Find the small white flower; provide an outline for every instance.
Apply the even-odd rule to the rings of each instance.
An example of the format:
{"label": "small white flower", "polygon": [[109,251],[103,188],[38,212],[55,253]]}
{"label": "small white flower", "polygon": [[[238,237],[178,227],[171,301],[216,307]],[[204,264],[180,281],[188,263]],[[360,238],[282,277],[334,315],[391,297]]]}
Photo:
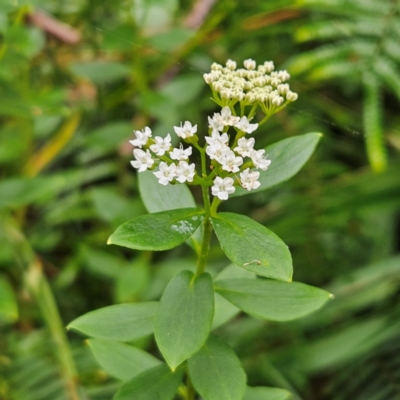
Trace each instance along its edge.
{"label": "small white flower", "polygon": [[258,127],[258,124],[250,124],[249,121],[246,116],[243,116],[234,126],[241,130],[242,131],[247,133],[250,134],[255,131]]}
{"label": "small white flower", "polygon": [[232,178],[228,177],[226,178],[216,177],[214,181],[214,186],[211,187],[212,193],[213,195],[218,197],[221,200],[227,200],[229,196],[229,194],[231,194],[235,192],[234,181]]}
{"label": "small white flower", "polygon": [[138,130],[134,131],[136,138],[133,140],[129,141],[133,146],[141,148],[145,145],[147,144],[148,140],[152,135],[152,130],[148,127],[146,127],[141,131]]}
{"label": "small white flower", "polygon": [[286,81],[290,79],[290,75],[286,70],[282,70],[278,72],[278,76],[281,81]]}
{"label": "small white flower", "polygon": [[218,142],[222,144],[227,144],[229,140],[228,134],[226,133],[220,134],[218,130],[214,129],[213,130],[210,136],[206,136],[205,139],[208,144],[211,145],[216,142]]}
{"label": "small white flower", "polygon": [[286,98],[288,101],[292,101],[292,102],[297,100],[298,96],[298,94],[289,90],[286,94]]}
{"label": "small white flower", "polygon": [[214,80],[213,75],[210,73],[206,73],[202,75],[204,76],[203,77],[205,81],[207,84],[211,84]]}
{"label": "small white flower", "polygon": [[267,170],[268,166],[271,164],[271,160],[269,160],[265,158],[264,157],[265,149],[260,149],[262,150],[253,150],[250,156],[256,168],[259,168],[263,170]]}
{"label": "small white flower", "polygon": [[234,152],[235,151],[243,157],[250,157],[252,152],[254,149],[255,139],[253,138],[248,139],[244,138],[240,138],[238,141],[238,146],[234,148]]}
{"label": "small white flower", "polygon": [[172,152],[169,153],[171,158],[174,160],[182,161],[187,160],[192,153],[192,147],[190,146],[186,149],[183,148],[182,144],[180,144],[180,148],[174,148]]}
{"label": "small white flower", "polygon": [[151,154],[147,149],[145,153],[144,151],[139,149],[135,149],[133,152],[134,156],[136,159],[135,161],[131,161],[131,165],[135,168],[139,169],[139,173],[140,172],[146,171],[149,167],[150,169],[154,163],[154,161]]}
{"label": "small white flower", "polygon": [[180,183],[184,183],[185,181],[192,182],[195,174],[196,174],[195,167],[195,163],[189,164],[185,161],[180,161],[179,164],[176,169],[176,180],[180,182]]}
{"label": "small white flower", "polygon": [[257,180],[261,174],[257,171],[251,171],[248,167],[247,169],[240,173],[240,176],[241,184],[243,188],[248,190],[249,191],[253,189],[257,189],[262,184]]}
{"label": "small white flower", "polygon": [[280,96],[276,96],[272,98],[271,103],[276,106],[279,106],[283,104],[284,100],[284,98]]}
{"label": "small white flower", "polygon": [[223,124],[221,115],[217,113],[215,113],[213,117],[214,118],[208,117],[209,127],[210,128],[214,130],[223,131],[224,127],[224,124]]}
{"label": "small white flower", "polygon": [[256,67],[256,63],[255,61],[251,59],[248,59],[244,61],[244,65],[247,70],[254,70]]}
{"label": "small white flower", "polygon": [[168,167],[168,164],[164,162],[161,162],[159,166],[159,171],[158,171],[152,173],[159,179],[158,182],[163,185],[166,185],[173,180],[176,175],[176,165],[171,163]]}
{"label": "small white flower", "polygon": [[227,106],[226,106],[222,108],[221,113],[221,122],[226,126],[232,126],[236,124],[236,123],[240,121],[240,117],[239,117],[232,115],[231,109]]}
{"label": "small white flower", "polygon": [[231,172],[237,172],[241,169],[239,168],[243,163],[243,158],[235,155],[234,151],[229,150],[229,152],[227,152],[220,157],[219,157],[218,161],[222,166],[223,170],[225,170]]}
{"label": "small white flower", "polygon": [[163,138],[159,136],[154,137],[154,139],[156,143],[151,145],[150,148],[157,156],[163,156],[167,150],[168,152],[171,146],[171,137],[169,133],[165,138]]}
{"label": "small white flower", "polygon": [[223,156],[231,151],[229,147],[221,142],[215,141],[210,145],[206,147],[206,152],[209,157],[213,160],[214,159],[218,161],[219,163],[219,161]]}
{"label": "small white flower", "polygon": [[174,129],[177,135],[182,138],[185,139],[190,138],[188,137],[193,137],[194,135],[197,131],[197,125],[192,126],[192,125],[189,121],[185,121],[184,125],[179,127],[174,126]]}
{"label": "small white flower", "polygon": [[288,93],[290,88],[289,85],[290,84],[281,84],[277,86],[277,90],[280,95],[284,95]]}
{"label": "small white flower", "polygon": [[232,71],[236,69],[237,65],[237,63],[236,62],[229,59],[228,59],[226,63],[226,67],[230,70],[232,70]]}
{"label": "small white flower", "polygon": [[270,73],[271,72],[274,70],[274,62],[272,61],[266,61],[265,63],[264,61],[264,66],[266,70],[266,72]]}

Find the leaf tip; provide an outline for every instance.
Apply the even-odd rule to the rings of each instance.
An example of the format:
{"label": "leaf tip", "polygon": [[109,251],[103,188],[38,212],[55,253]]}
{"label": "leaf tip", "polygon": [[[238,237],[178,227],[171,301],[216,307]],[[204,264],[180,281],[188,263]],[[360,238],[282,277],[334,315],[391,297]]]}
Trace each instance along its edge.
{"label": "leaf tip", "polygon": [[108,245],[112,244],[111,237],[112,236],[110,236],[107,241],[107,245]]}
{"label": "leaf tip", "polygon": [[330,292],[328,296],[330,300],[331,299],[334,299],[335,297],[335,295],[331,293]]}

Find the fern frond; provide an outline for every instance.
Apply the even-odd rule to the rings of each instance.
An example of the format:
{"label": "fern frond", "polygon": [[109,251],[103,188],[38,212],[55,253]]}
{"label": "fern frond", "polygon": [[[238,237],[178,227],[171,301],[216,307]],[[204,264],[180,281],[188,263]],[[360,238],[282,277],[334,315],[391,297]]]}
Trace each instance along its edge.
{"label": "fern frond", "polygon": [[314,8],[320,11],[329,11],[330,13],[334,13],[338,15],[347,15],[354,16],[354,14],[359,15],[369,15],[377,17],[380,15],[386,15],[392,8],[390,2],[371,0],[298,0],[297,3],[300,7]]}
{"label": "fern frond", "polygon": [[364,95],[363,114],[363,121],[365,136],[367,153],[372,169],[377,172],[381,172],[385,170],[387,166],[387,160],[383,136],[382,118],[381,99],[380,87],[374,75],[369,72],[365,72],[363,78]]}
{"label": "fern frond", "polygon": [[373,37],[381,36],[382,31],[384,27],[384,23],[383,19],[378,19],[371,17],[364,17],[354,21],[342,19],[344,20],[331,20],[328,24],[325,20],[305,25],[299,28],[295,34],[295,39],[299,42],[304,42],[314,40],[323,40],[342,39],[348,37],[360,36]]}
{"label": "fern frond", "polygon": [[337,43],[323,46],[311,51],[302,54],[289,62],[289,68],[291,73],[295,75],[303,73],[323,64],[327,64],[341,60],[352,60],[357,61],[362,58],[373,54],[374,48],[374,42],[366,40],[353,40],[351,41],[341,41]]}
{"label": "fern frond", "polygon": [[350,62],[352,61],[346,61],[331,62],[327,64],[323,65],[312,70],[309,76],[313,80],[317,81],[349,77],[353,75],[359,71],[359,67],[358,63]]}
{"label": "fern frond", "polygon": [[400,100],[400,78],[399,74],[396,69],[395,65],[387,58],[379,57],[381,58],[377,58],[373,66],[375,72],[387,86]]}

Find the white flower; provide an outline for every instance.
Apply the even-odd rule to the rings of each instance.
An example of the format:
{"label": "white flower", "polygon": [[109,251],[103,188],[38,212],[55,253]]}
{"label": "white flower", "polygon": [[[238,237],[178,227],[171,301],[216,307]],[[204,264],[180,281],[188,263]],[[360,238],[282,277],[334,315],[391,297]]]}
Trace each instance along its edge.
{"label": "white flower", "polygon": [[159,166],[159,171],[153,172],[154,175],[159,179],[158,182],[163,185],[166,185],[173,180],[176,174],[176,165],[171,163],[168,167],[168,164],[164,162],[161,162]]}
{"label": "white flower", "polygon": [[221,115],[215,112],[213,118],[209,117],[208,118],[209,124],[209,128],[210,128],[214,130],[223,131],[224,127],[224,124],[223,124]]}
{"label": "white flower", "polygon": [[221,200],[227,200],[229,196],[229,194],[231,194],[235,192],[234,181],[232,178],[228,177],[226,178],[216,177],[214,181],[214,186],[211,187],[212,193],[213,195],[218,197]]}
{"label": "white flower", "polygon": [[226,63],[226,67],[231,70],[232,70],[232,71],[236,69],[237,65],[237,63],[236,62],[229,59],[228,59]]}
{"label": "white flower", "polygon": [[139,168],[139,172],[143,172],[149,168],[151,168],[154,163],[154,161],[151,154],[147,149],[145,153],[144,151],[139,149],[138,149],[134,149],[133,153],[136,159],[135,161],[131,161],[131,165],[135,168]]}
{"label": "white flower", "polygon": [[185,139],[190,138],[188,137],[193,137],[194,135],[197,131],[197,125],[192,126],[192,125],[189,121],[185,121],[185,122],[182,128],[182,123],[180,127],[174,126],[174,129],[177,135],[182,138]]}
{"label": "white flower", "polygon": [[262,150],[253,150],[250,156],[256,168],[259,168],[263,170],[267,170],[268,166],[271,164],[271,160],[269,160],[265,158],[264,157],[265,149],[260,149]]}
{"label": "white flower", "polygon": [[249,191],[252,189],[257,189],[262,184],[257,180],[261,174],[257,171],[251,171],[248,167],[247,169],[240,173],[240,176],[241,184],[243,188],[248,190]]}
{"label": "white flower", "polygon": [[284,100],[284,98],[280,96],[276,96],[272,98],[271,103],[276,106],[279,106],[283,104]]}
{"label": "white flower", "polygon": [[236,123],[240,121],[240,117],[239,117],[232,115],[231,109],[227,106],[226,106],[222,108],[221,113],[221,122],[226,126],[232,126],[236,124]]}
{"label": "white flower", "polygon": [[234,126],[241,130],[242,131],[247,133],[250,134],[255,131],[258,127],[258,125],[257,123],[253,124],[250,124],[249,121],[246,116],[243,116]]}
{"label": "white flower", "polygon": [[218,161],[219,163],[219,161],[223,156],[231,151],[229,147],[221,142],[215,141],[210,145],[206,147],[206,152],[209,157],[213,160],[214,159]]}
{"label": "white flower", "polygon": [[264,66],[266,70],[266,72],[270,73],[271,72],[274,70],[274,65],[273,61],[266,61],[265,63],[264,61]]}
{"label": "white flower", "polygon": [[195,174],[196,174],[195,168],[195,164],[193,163],[189,165],[186,161],[180,161],[179,164],[176,169],[176,180],[180,182],[180,183],[184,183],[185,181],[192,182]]}
{"label": "white flower", "polygon": [[138,130],[134,131],[136,138],[133,140],[129,141],[133,146],[141,148],[145,145],[147,144],[148,140],[152,135],[152,130],[148,127],[146,127],[141,131]]}
{"label": "white flower", "polygon": [[253,138],[248,139],[244,138],[240,138],[238,141],[238,146],[234,148],[234,152],[235,151],[243,157],[250,157],[251,154],[253,150],[255,142],[255,139]]}
{"label": "white flower", "polygon": [[286,99],[289,101],[296,101],[298,97],[298,94],[289,90],[286,94]]}
{"label": "white flower", "polygon": [[290,74],[285,70],[281,70],[283,71],[278,71],[278,76],[281,81],[286,81],[290,79]]}
{"label": "white flower", "polygon": [[243,163],[243,158],[235,155],[234,151],[229,150],[229,152],[227,152],[220,157],[219,157],[217,161],[222,165],[223,170],[225,170],[231,172],[238,172],[240,168],[239,168]]}
{"label": "white flower", "polygon": [[212,145],[217,142],[221,144],[227,144],[229,140],[228,134],[226,133],[220,134],[218,130],[214,129],[213,130],[210,136],[206,136],[205,138],[206,142],[210,145]]}
{"label": "white flower", "polygon": [[162,156],[166,153],[165,152],[169,150],[171,146],[171,137],[169,133],[165,138],[159,137],[161,136],[156,136],[154,139],[156,143],[151,145],[150,148],[157,156]]}
{"label": "white flower", "polygon": [[183,148],[182,144],[180,144],[180,148],[174,148],[172,152],[169,153],[171,158],[174,160],[182,161],[187,160],[192,153],[192,147],[190,146],[186,149]]}
{"label": "white flower", "polygon": [[248,59],[244,61],[244,65],[247,70],[254,70],[256,67],[256,63],[255,61],[251,59]]}

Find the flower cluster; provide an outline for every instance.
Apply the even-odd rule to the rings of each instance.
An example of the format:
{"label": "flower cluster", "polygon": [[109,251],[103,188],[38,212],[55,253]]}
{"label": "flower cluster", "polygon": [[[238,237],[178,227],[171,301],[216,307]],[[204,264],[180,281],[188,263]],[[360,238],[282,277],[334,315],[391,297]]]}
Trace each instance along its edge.
{"label": "flower cluster", "polygon": [[[239,186],[249,191],[260,187],[260,171],[266,171],[271,163],[264,150],[255,148],[255,138],[250,136],[260,125],[251,121],[259,105],[266,117],[259,124],[264,123],[270,116],[281,109],[288,103],[297,99],[297,94],[291,91],[286,82],[290,77],[287,71],[274,71],[274,64],[270,61],[256,67],[255,61],[249,59],[243,62],[245,69],[236,69],[236,62],[228,60],[225,67],[214,63],[209,74],[203,76],[212,89],[215,101],[221,106],[221,110],[208,118],[208,132],[202,147],[197,136],[197,126],[188,121],[174,128],[175,133],[183,141],[176,147],[172,146],[169,132],[165,137],[153,136],[149,127],[145,127],[142,131],[135,131],[135,138],[130,141],[134,148],[133,152],[135,160],[131,161],[132,166],[141,172],[151,169],[161,185],[181,183],[200,185],[205,189],[211,187],[211,194],[221,200],[226,200]],[[201,172],[196,169],[196,165],[190,162],[194,146],[199,151],[201,158]],[[238,115],[234,105],[240,102],[240,114]],[[251,107],[249,114],[245,112],[247,106]]]}
{"label": "flower cluster", "polygon": [[244,68],[237,68],[237,62],[228,59],[225,67],[217,63],[212,64],[210,73],[203,74],[204,80],[212,89],[215,97],[221,105],[238,101],[243,102],[248,105],[258,103],[265,114],[272,114],[278,111],[290,102],[296,101],[298,97],[297,93],[292,92],[288,83],[290,76],[286,70],[274,71],[274,63],[271,61],[264,62],[264,64],[257,66],[255,61],[251,59],[244,60]]}
{"label": "flower cluster", "polygon": [[[254,150],[255,139],[243,137],[240,135],[250,134],[257,130],[258,124],[251,123],[246,116],[241,117],[233,115],[231,109],[227,106],[222,108],[221,113],[214,113],[213,117],[208,117],[210,134],[204,138],[206,142],[204,148],[199,147],[210,159],[209,167],[212,172],[207,177],[199,178],[198,184],[210,184],[212,194],[222,200],[226,200],[236,190],[235,186],[241,186],[248,190],[256,189],[261,185],[258,180],[260,173],[256,169],[266,170],[271,162],[265,155],[265,150]],[[182,143],[175,149],[171,144],[171,135],[169,134],[164,138],[158,136],[152,137],[152,132],[148,126],[141,131],[135,131],[135,138],[129,142],[136,147],[133,151],[135,160],[131,161],[132,166],[141,172],[158,167],[153,173],[157,177],[160,184],[165,185],[172,183],[192,183],[196,175],[195,164],[189,162],[189,158],[192,154],[192,146],[183,147]],[[174,127],[175,133],[186,142],[192,142],[197,144],[197,125],[193,125],[187,120],[183,125]],[[236,128],[237,136],[231,145],[227,131],[231,127]],[[250,160],[245,162],[246,157]]]}

